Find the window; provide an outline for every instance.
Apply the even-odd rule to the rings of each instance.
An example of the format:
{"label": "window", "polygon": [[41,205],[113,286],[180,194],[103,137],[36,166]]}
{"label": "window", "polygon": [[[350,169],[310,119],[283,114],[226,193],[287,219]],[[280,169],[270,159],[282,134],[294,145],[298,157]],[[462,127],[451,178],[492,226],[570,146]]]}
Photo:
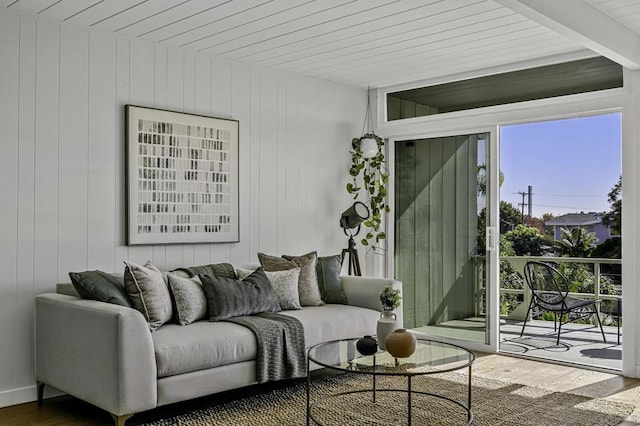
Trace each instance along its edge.
{"label": "window", "polygon": [[602,57],[592,58],[493,75],[397,92],[387,94],[387,120],[390,121],[490,106],[603,90],[622,87],[623,83],[623,75],[622,66]]}

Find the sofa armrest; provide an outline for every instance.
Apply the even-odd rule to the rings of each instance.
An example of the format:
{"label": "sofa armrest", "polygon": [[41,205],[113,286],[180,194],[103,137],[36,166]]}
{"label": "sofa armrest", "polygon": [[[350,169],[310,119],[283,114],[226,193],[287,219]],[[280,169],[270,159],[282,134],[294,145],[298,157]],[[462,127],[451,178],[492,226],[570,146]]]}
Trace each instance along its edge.
{"label": "sofa armrest", "polygon": [[[341,276],[343,288],[349,305],[363,307],[382,312],[383,308],[379,298],[380,293],[382,292],[386,285],[391,284],[394,289],[398,289],[402,293],[402,282],[391,278],[380,278],[356,276]],[[398,323],[398,327],[402,327],[403,323],[402,309],[402,300],[400,305],[395,311]]]}
{"label": "sofa armrest", "polygon": [[117,416],[124,415],[155,408],[157,404],[156,364],[153,344],[148,325],[141,313],[131,308],[59,294],[48,293],[36,296],[35,303],[35,353],[36,381],[49,385],[99,407]]}

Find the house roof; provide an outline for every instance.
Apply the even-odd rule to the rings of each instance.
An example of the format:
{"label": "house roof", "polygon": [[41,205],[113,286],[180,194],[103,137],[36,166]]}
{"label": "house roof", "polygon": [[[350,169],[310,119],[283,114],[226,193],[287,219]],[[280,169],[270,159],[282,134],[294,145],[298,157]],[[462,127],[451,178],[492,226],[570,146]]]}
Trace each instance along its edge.
{"label": "house roof", "polygon": [[261,68],[271,68],[356,86],[377,88],[398,85],[417,87],[551,64],[601,55],[631,69],[640,69],[640,0],[565,0],[561,1],[483,0],[328,0],[317,1],[277,0],[226,1],[222,0],[165,0],[159,1],[122,0],[116,1],[90,0],[5,0],[1,6],[5,11],[60,23],[139,39],[160,45],[251,64]]}
{"label": "house roof", "polygon": [[545,221],[545,225],[554,226],[581,226],[592,225],[597,224],[602,222],[603,213],[599,212],[592,212],[588,213],[571,213],[562,215],[555,218],[549,221]]}

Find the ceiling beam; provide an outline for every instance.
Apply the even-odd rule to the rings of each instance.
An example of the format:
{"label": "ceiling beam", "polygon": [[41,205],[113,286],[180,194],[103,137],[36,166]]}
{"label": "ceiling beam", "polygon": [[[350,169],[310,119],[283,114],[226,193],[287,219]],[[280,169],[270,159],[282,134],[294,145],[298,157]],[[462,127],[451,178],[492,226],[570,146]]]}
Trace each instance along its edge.
{"label": "ceiling beam", "polygon": [[582,0],[493,0],[499,4],[508,8],[521,15],[577,42],[585,47],[630,69],[640,69],[640,35],[625,26]]}

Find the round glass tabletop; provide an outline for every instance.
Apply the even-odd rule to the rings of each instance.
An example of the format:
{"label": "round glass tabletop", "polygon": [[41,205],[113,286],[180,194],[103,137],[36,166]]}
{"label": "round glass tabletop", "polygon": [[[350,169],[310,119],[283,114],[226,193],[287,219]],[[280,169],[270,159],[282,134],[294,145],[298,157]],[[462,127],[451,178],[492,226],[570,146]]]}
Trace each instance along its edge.
{"label": "round glass tabletop", "polygon": [[433,374],[456,370],[469,366],[475,361],[475,354],[467,349],[452,344],[422,339],[417,339],[416,350],[409,358],[396,358],[387,352],[380,350],[375,355],[361,355],[356,348],[357,339],[347,339],[318,344],[309,349],[308,356],[310,361],[322,366],[336,370],[342,370],[357,373],[407,376]]}

